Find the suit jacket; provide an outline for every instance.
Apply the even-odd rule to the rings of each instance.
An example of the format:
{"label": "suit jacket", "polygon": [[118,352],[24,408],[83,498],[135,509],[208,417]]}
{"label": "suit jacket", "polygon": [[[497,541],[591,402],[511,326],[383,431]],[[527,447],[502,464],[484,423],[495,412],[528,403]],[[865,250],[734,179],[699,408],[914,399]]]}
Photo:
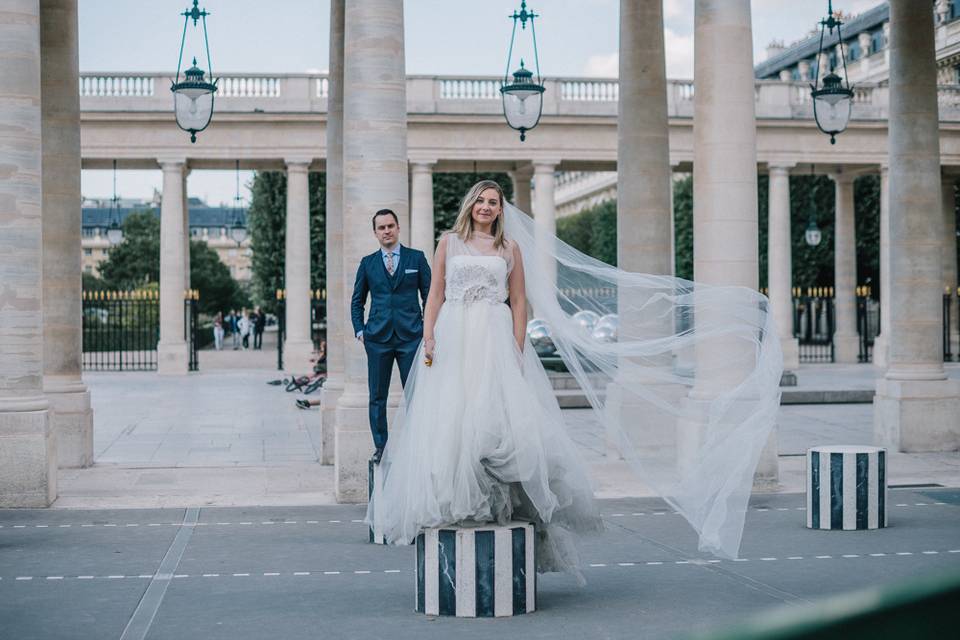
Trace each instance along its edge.
{"label": "suit jacket", "polygon": [[[362,259],[358,269],[351,304],[351,314],[354,333],[363,332],[364,340],[375,342],[388,342],[394,334],[403,341],[420,340],[423,334],[423,321],[422,306],[426,301],[430,286],[431,276],[430,268],[422,251],[400,245],[397,266],[392,277],[387,272],[380,249]],[[364,310],[368,293],[371,299],[370,312],[364,324]]]}

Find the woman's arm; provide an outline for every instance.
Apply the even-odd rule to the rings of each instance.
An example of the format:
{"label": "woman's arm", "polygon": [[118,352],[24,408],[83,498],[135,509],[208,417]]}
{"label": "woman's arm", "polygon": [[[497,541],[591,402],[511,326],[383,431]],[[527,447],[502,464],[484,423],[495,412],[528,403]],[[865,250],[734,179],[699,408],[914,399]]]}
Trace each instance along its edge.
{"label": "woman's arm", "polygon": [[524,270],[522,259],[518,246],[514,243],[512,248],[514,264],[508,279],[509,298],[513,319],[514,336],[519,350],[523,352],[525,342],[526,326],[526,300]]}
{"label": "woman's arm", "polygon": [[445,298],[445,261],[447,236],[443,235],[440,239],[434,259],[430,287],[424,311],[424,349],[426,357],[432,360],[434,353],[435,342],[434,337],[434,328],[436,320]]}

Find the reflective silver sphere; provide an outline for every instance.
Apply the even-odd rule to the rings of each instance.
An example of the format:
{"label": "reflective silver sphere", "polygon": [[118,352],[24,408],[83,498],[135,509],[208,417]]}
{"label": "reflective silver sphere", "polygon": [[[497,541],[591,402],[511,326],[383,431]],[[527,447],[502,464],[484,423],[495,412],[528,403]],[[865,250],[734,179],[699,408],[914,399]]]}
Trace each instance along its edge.
{"label": "reflective silver sphere", "polygon": [[617,314],[608,314],[601,317],[598,321],[593,330],[593,337],[598,340],[606,342],[615,342],[617,339],[619,323],[619,318]]}
{"label": "reflective silver sphere", "polygon": [[598,314],[589,310],[580,310],[572,316],[573,321],[585,332],[590,334],[600,318]]}
{"label": "reflective silver sphere", "polygon": [[545,321],[538,319],[532,319],[527,326],[527,335],[532,345],[539,356],[550,356],[556,354],[556,348],[553,342],[551,329]]}

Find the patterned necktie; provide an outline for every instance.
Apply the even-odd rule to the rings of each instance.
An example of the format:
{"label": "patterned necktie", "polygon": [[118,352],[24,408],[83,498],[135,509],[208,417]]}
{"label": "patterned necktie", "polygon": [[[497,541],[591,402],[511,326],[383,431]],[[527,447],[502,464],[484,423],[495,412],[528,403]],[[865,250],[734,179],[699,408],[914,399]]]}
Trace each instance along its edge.
{"label": "patterned necktie", "polygon": [[395,269],[393,258],[393,253],[391,252],[386,255],[386,267],[389,274],[391,277],[394,273]]}

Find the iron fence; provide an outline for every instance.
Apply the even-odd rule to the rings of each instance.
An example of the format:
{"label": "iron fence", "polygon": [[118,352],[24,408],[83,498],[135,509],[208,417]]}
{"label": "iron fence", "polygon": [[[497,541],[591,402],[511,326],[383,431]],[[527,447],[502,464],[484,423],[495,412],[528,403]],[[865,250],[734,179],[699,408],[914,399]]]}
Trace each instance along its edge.
{"label": "iron fence", "polygon": [[835,354],[833,338],[835,327],[835,311],[833,295],[833,289],[828,287],[807,288],[805,296],[799,288],[794,289],[793,302],[793,334],[799,341],[799,360],[803,363],[827,362],[831,363],[835,361]]}
{"label": "iron fence", "polygon": [[[318,351],[321,343],[326,338],[326,289],[317,289],[310,292],[310,333],[314,351]],[[276,293],[277,336],[277,370],[283,370],[284,364],[283,344],[286,333],[286,294],[284,289],[278,289]]]}
{"label": "iron fence", "polygon": [[872,362],[873,345],[876,337],[879,333],[879,303],[871,297],[871,288],[866,286],[861,286],[856,289],[857,328],[859,336],[859,346],[858,361],[862,363]]}
{"label": "iron fence", "polygon": [[186,293],[184,301],[184,309],[185,313],[184,324],[184,338],[188,347],[188,371],[196,371],[199,369],[198,350],[199,345],[198,326],[198,308],[199,292],[196,290],[191,290]]}
{"label": "iron fence", "polygon": [[[945,362],[951,362],[955,359],[960,360],[960,353],[955,353],[953,349],[955,336],[960,335],[960,286],[955,291],[948,287],[943,296],[943,358]],[[956,305],[956,311],[953,310]]]}
{"label": "iron fence", "polygon": [[157,345],[159,338],[159,295],[157,291],[147,290],[130,291],[83,291],[82,296],[82,368],[89,371],[122,371],[127,370],[148,371],[157,369]]}

